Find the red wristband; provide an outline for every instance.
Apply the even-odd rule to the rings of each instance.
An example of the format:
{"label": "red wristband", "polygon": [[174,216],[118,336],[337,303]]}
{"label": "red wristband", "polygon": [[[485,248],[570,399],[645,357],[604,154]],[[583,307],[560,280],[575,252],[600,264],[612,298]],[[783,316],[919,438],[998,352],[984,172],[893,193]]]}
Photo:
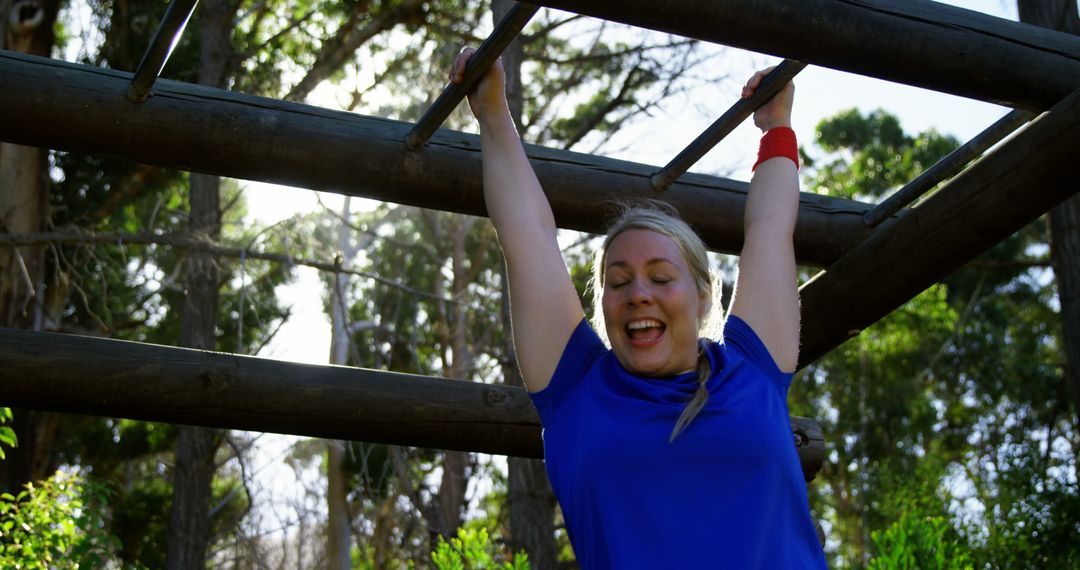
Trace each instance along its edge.
{"label": "red wristband", "polygon": [[776,127],[767,131],[761,138],[757,160],[751,170],[755,170],[764,161],[777,157],[785,157],[793,161],[798,170],[799,163],[797,143],[794,131],[788,127]]}

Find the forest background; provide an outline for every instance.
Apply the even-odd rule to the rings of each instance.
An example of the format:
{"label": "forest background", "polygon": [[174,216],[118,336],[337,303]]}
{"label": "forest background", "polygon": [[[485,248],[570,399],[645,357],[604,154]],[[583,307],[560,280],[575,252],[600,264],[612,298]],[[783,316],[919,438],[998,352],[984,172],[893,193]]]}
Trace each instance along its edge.
{"label": "forest background", "polygon": [[[325,208],[306,192],[196,175],[99,157],[4,145],[0,149],[4,236],[35,236],[0,252],[3,325],[309,361],[338,363],[475,381],[515,383],[502,294],[501,259],[486,219],[325,196]],[[807,369],[792,384],[792,413],[818,419],[827,437],[827,462],[809,492],[834,567],[1080,568],[1080,494],[1077,483],[1080,424],[1069,390],[1069,364],[1047,222],[1041,219]],[[439,536],[450,537],[462,526],[488,531],[495,551],[527,550],[533,568],[573,568],[573,556],[539,462],[424,449],[316,440],[17,410],[4,414],[0,562],[84,561],[92,567],[383,568],[428,567]],[[164,77],[403,120],[415,120],[440,90],[450,61],[461,45],[479,43],[510,4],[501,0],[203,1],[163,73]],[[506,54],[512,112],[526,141],[661,165],[733,102],[746,75],[771,59],[543,9]],[[798,78],[796,129],[802,140],[804,190],[872,201],[881,199],[1005,112],[1002,108],[811,68]],[[4,48],[127,70],[134,69],[166,7],[162,2],[2,1]],[[744,125],[694,170],[746,178],[757,134]],[[583,292],[591,239],[567,231],[562,242]],[[1007,18],[1022,15],[1010,1],[986,0],[958,4]],[[1053,0],[1018,7],[1069,10],[1075,26],[1076,2]],[[458,112],[447,127],[475,130],[466,113]],[[716,267],[730,283],[733,261],[716,255]]]}

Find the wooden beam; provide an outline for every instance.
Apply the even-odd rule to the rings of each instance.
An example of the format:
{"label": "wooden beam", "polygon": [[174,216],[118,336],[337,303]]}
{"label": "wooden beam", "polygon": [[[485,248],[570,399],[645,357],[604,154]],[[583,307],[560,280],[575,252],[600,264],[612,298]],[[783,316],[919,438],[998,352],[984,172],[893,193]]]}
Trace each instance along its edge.
{"label": "wooden beam", "polygon": [[768,102],[801,71],[807,66],[803,63],[786,59],[761,80],[754,92],[749,98],[740,98],[719,118],[686,147],[662,169],[651,176],[651,182],[658,191],[664,191],[734,130],[739,126],[759,108]]}
{"label": "wooden beam", "polygon": [[[7,406],[173,423],[531,457],[543,457],[539,418],[524,389],[348,367],[299,364],[260,358],[98,338],[0,328],[0,400]],[[821,428],[810,419],[791,418],[805,476],[811,480],[825,457]]]}
{"label": "wooden beam", "polygon": [[1029,110],[1045,110],[1080,85],[1080,38],[927,0],[683,0],[672,2],[641,0],[538,0],[536,4],[736,47],[864,75]]}
{"label": "wooden beam", "polygon": [[1080,141],[1080,90],[1075,91],[1012,138],[894,221],[888,229],[878,232],[802,287],[803,325],[800,367],[807,365],[867,327],[998,242],[1017,231],[1078,191],[1075,168]]}
{"label": "wooden beam", "polygon": [[198,0],[172,0],[169,5],[149,46],[136,70],[127,94],[130,99],[135,102],[143,102],[148,97],[154,83],[163,69],[174,47],[179,41],[187,23],[194,11]]}
{"label": "wooden beam", "polygon": [[[416,151],[407,151],[403,141],[411,124],[159,79],[149,100],[137,105],[124,96],[130,74],[0,51],[0,141],[69,151],[97,153],[167,167],[354,195],[385,201],[484,216],[478,136],[440,129],[428,144]],[[596,233],[602,232],[614,201],[638,198],[659,198],[674,205],[715,251],[736,252],[741,248],[747,183],[712,176],[687,174],[662,195],[653,189],[649,177],[659,167],[531,146],[526,148],[561,227]],[[869,204],[802,193],[795,237],[797,257],[803,265],[825,267],[870,233],[862,218]]]}

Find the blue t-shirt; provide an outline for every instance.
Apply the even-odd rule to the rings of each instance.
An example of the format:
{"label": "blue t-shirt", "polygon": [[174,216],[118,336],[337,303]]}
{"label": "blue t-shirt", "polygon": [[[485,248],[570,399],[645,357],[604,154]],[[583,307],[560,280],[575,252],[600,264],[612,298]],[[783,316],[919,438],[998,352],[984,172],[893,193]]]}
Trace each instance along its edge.
{"label": "blue t-shirt", "polygon": [[548,387],[531,395],[542,421],[547,472],[563,511],[570,539],[583,570],[682,568],[783,569],[826,568],[826,563],[809,512],[806,487],[794,443],[786,401],[792,375],[781,371],[753,330],[744,321],[732,316],[726,322],[724,344],[709,342],[706,351],[714,371],[707,384],[710,396],[704,409],[674,442],[669,443],[671,431],[697,386],[696,371],[670,378],[638,377],[627,372],[584,320],[573,333]]}

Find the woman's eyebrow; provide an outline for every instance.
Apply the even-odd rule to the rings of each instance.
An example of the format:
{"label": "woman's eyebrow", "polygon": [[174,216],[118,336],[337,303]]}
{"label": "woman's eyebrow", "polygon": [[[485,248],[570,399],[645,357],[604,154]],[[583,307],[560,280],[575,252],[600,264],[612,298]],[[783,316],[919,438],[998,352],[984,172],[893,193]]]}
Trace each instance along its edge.
{"label": "woman's eyebrow", "polygon": [[[659,257],[650,259],[645,262],[645,265],[653,265],[659,263],[666,263],[671,265],[675,265],[673,261],[665,257]],[[608,269],[619,267],[629,267],[630,265],[627,261],[617,260],[608,263],[606,267]]]}

